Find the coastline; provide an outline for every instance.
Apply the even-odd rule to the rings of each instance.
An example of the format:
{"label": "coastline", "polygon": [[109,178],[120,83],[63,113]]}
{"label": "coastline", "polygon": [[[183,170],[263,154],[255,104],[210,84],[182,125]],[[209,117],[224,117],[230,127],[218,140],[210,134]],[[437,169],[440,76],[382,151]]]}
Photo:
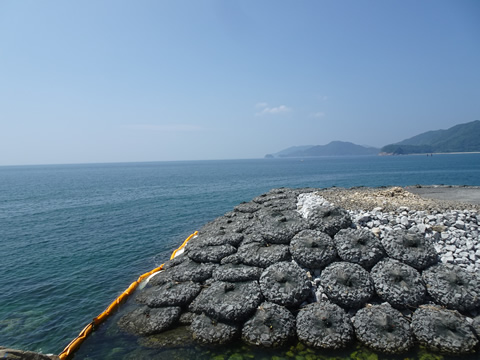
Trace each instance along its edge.
{"label": "coastline", "polygon": [[[401,188],[356,188],[346,189],[338,188],[316,189],[304,189],[299,192],[315,192],[331,203],[342,207],[353,212],[351,213],[354,221],[358,225],[363,222],[366,227],[373,231],[373,227],[368,225],[370,221],[374,222],[374,215],[380,213],[384,210],[394,212],[395,209],[400,214],[407,212],[407,214],[401,217],[407,217],[408,222],[409,215],[417,215],[408,213],[411,211],[424,211],[428,213],[438,213],[464,209],[479,209],[480,200],[471,204],[445,199],[444,195],[448,193],[447,198],[455,198],[455,193],[466,188],[473,193],[477,194],[480,199],[480,187],[445,186],[437,185],[432,186],[414,186],[413,189],[419,189],[420,195],[406,190]],[[265,196],[272,195],[273,199],[267,200],[275,203],[274,207],[282,206],[290,200],[289,196],[283,196],[282,193],[288,194],[289,189],[277,189]],[[247,205],[240,204],[234,210],[238,213],[248,213]],[[370,213],[375,207],[370,207],[375,204],[378,209],[378,201],[385,206],[382,210],[378,210],[373,214]],[[365,213],[369,213],[370,220],[366,221]],[[391,210],[388,208],[387,204],[392,204]],[[362,213],[355,213],[355,211],[362,211]],[[402,219],[398,222],[402,226]],[[366,200],[375,200],[370,203]],[[351,196],[344,196],[349,193]],[[433,193],[428,192],[433,189]],[[258,201],[257,204],[263,204]],[[278,190],[278,194],[274,193]],[[299,203],[295,203],[296,207]],[[435,232],[441,234],[441,232]]]}

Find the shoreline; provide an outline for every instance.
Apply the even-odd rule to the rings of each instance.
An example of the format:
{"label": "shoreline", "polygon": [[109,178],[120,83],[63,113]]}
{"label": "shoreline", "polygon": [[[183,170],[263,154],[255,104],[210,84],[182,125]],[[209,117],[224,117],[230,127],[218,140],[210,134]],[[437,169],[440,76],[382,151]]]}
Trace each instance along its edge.
{"label": "shoreline", "polygon": [[[359,187],[347,189],[339,188],[311,189],[275,189],[252,200],[251,202],[237,205],[232,212],[228,213],[205,225],[200,234],[201,243],[218,226],[232,228],[228,219],[244,219],[244,215],[249,217],[265,208],[287,214],[291,211],[299,209],[298,195],[310,193],[315,193],[324,200],[317,199],[310,204],[314,210],[319,203],[339,206],[349,212],[355,227],[367,229],[380,239],[384,239],[391,223],[399,229],[414,227],[436,241],[445,241],[442,246],[450,248],[456,244],[445,242],[449,233],[455,234],[459,231],[464,231],[457,222],[457,217],[462,215],[464,220],[471,219],[473,213],[480,210],[480,187],[476,186],[422,185],[417,185],[409,187],[381,187],[377,188],[365,187]],[[322,283],[321,271],[311,271],[311,280],[316,289],[315,294],[317,301],[328,299],[328,295],[318,286]],[[459,190],[466,190],[476,194],[473,203],[460,202],[451,200]],[[187,247],[182,262],[192,258],[192,252],[199,250],[195,240]],[[454,262],[455,251],[450,251],[451,254],[442,254],[446,264]],[[54,356],[42,355],[42,357],[31,359],[58,359]],[[447,218],[446,214],[456,217],[454,223]],[[182,261],[172,265],[165,268],[175,269]],[[296,225],[291,220],[288,215],[286,222],[290,225]],[[222,257],[222,265],[235,264],[235,262],[224,262]],[[265,218],[266,225],[272,225],[269,218]],[[463,216],[459,210],[468,210]],[[7,349],[0,347],[0,354]],[[451,226],[445,226],[444,222],[451,223]],[[205,283],[212,284],[213,278]],[[446,216],[438,219],[440,213]],[[270,250],[278,245],[270,245]],[[209,245],[199,243],[200,247]],[[417,191],[417,193],[411,192],[410,188]],[[464,230],[467,222],[463,222]],[[417,224],[419,218],[423,221]],[[436,223],[442,221],[442,226]],[[154,286],[161,286],[161,282]],[[238,243],[235,247],[242,245]],[[427,219],[426,224],[423,219]]]}

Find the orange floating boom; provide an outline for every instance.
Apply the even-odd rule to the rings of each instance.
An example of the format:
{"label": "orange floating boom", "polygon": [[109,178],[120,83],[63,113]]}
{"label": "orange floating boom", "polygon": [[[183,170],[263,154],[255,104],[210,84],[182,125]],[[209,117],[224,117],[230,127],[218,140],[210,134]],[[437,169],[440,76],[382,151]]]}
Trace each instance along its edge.
{"label": "orange floating boom", "polygon": [[[162,265],[142,275],[134,282],[118,297],[100,314],[89,324],[82,330],[76,338],[71,341],[59,355],[60,360],[68,360],[90,334],[91,334],[95,327],[99,325],[107,319],[129,295],[133,293],[140,283],[149,276],[163,269],[164,263]],[[184,241],[182,245],[173,252],[170,258],[171,260],[176,256],[177,252],[181,250],[185,247],[189,240],[199,233],[196,231]]]}

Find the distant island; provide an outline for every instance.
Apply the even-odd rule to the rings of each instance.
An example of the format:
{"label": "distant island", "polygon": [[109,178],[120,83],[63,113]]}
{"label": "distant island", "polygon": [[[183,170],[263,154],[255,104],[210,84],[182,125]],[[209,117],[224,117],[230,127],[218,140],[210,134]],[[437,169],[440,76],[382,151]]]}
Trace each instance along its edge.
{"label": "distant island", "polygon": [[464,152],[480,152],[480,120],[476,120],[471,122],[457,125],[445,130],[438,130],[425,132],[400,142],[384,146],[380,149],[373,147],[358,145],[350,142],[338,141],[333,141],[325,145],[316,145],[294,146],[275,153],[265,155],[265,158],[319,157],[320,156],[348,156],[371,155],[396,155],[419,154]]}
{"label": "distant island", "polygon": [[268,154],[264,157],[269,158],[301,157],[333,156],[367,155],[378,155],[380,149],[372,147],[363,146],[351,143],[352,142],[333,141],[326,145],[306,146],[297,146],[286,149],[274,154]]}
{"label": "distant island", "polygon": [[476,120],[471,122],[454,126],[446,130],[429,131],[397,143],[384,146],[381,150],[381,155],[421,154],[430,153],[472,152],[476,152],[480,151],[480,120]]}

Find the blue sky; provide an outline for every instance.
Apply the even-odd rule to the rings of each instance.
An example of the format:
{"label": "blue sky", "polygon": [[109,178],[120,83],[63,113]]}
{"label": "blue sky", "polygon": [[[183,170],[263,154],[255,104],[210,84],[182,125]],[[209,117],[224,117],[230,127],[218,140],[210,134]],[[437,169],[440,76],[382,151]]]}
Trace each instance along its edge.
{"label": "blue sky", "polygon": [[255,158],[295,145],[317,145],[339,140],[380,147],[430,130],[443,129],[480,118],[480,0],[301,1],[265,0],[220,1],[216,0],[128,1],[116,0],[52,1],[0,0],[0,165]]}

